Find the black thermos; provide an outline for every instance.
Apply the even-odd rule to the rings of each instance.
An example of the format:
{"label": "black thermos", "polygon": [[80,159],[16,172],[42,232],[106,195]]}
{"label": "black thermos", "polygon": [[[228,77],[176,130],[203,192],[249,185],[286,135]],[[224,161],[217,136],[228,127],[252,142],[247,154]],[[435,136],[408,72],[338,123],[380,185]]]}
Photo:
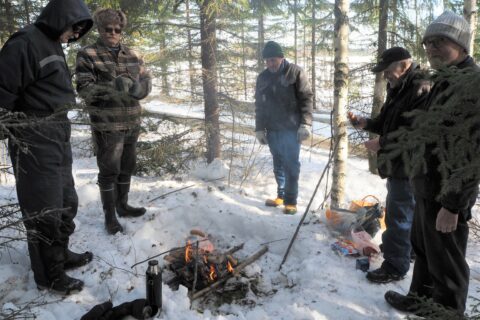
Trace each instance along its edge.
{"label": "black thermos", "polygon": [[148,262],[148,267],[146,273],[146,295],[147,305],[151,307],[152,311],[151,317],[156,315],[158,311],[162,309],[162,273],[157,260],[152,260]]}

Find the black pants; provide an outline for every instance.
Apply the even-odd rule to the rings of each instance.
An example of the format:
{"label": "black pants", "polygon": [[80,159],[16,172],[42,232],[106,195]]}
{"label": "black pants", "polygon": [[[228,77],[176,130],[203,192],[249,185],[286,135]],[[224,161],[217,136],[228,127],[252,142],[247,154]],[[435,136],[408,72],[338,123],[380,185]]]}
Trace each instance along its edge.
{"label": "black pants", "polygon": [[97,164],[99,169],[98,182],[101,190],[108,190],[117,183],[129,183],[136,166],[136,146],[139,135],[139,129],[116,131],[93,131],[94,143],[96,144],[97,156]]}
{"label": "black pants", "polygon": [[459,212],[457,230],[450,233],[443,233],[435,229],[437,215],[442,205],[435,201],[416,196],[416,204],[411,234],[413,247],[416,256],[410,292],[433,299],[436,302],[454,309],[462,315],[464,311],[468,292],[469,278],[469,267],[465,258],[469,229],[465,217],[469,216],[469,212]]}
{"label": "black pants", "polygon": [[[18,145],[9,140],[9,151],[15,174],[18,199],[27,230],[28,246],[34,278],[37,284],[48,286],[63,270],[64,254],[64,249],[68,244],[69,236],[74,232],[75,226],[73,220],[77,213],[78,201],[72,174],[72,156],[70,142],[70,122],[65,118],[63,123],[48,123],[14,131],[15,138],[23,144],[28,146],[28,150],[21,150]],[[49,214],[40,214],[45,210],[49,210]]]}

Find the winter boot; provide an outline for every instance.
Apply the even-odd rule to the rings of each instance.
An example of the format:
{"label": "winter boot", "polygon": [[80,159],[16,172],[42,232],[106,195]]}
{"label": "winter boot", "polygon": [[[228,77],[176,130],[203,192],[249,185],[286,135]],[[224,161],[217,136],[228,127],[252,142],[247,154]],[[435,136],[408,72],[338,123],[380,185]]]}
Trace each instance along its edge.
{"label": "winter boot", "polygon": [[401,280],[405,277],[402,275],[390,272],[384,268],[380,267],[380,268],[367,272],[366,278],[370,281],[376,283],[387,283]]}
{"label": "winter boot", "polygon": [[143,215],[146,213],[146,209],[142,207],[137,208],[135,207],[131,207],[128,203],[128,195],[130,188],[130,183],[117,183],[117,189],[116,208],[117,212],[120,217],[138,217]]}
{"label": "winter boot", "polygon": [[113,235],[119,232],[123,232],[123,228],[118,221],[116,217],[115,208],[115,191],[112,185],[112,188],[107,190],[100,190],[101,198],[103,206],[103,210],[105,215],[105,226],[108,233]]}
{"label": "winter boot", "polygon": [[76,253],[66,248],[66,260],[64,264],[64,269],[67,270],[72,269],[83,266],[87,264],[92,261],[93,257],[93,255],[91,252],[87,251],[83,253]]}
{"label": "winter boot", "polygon": [[409,294],[403,295],[397,292],[391,290],[386,292],[384,297],[388,304],[389,304],[394,308],[402,312],[419,313],[420,305],[420,299]]}
{"label": "winter boot", "polygon": [[271,207],[277,207],[283,205],[283,201],[284,202],[282,198],[277,197],[276,199],[268,199],[265,201],[265,205]]}
{"label": "winter boot", "polygon": [[292,215],[297,213],[297,207],[296,205],[288,204],[289,205],[285,205],[284,210],[283,209],[284,214]]}
{"label": "winter boot", "polygon": [[55,243],[51,245],[42,242],[42,253],[45,263],[50,283],[47,287],[40,284],[36,284],[39,290],[49,289],[57,293],[64,295],[68,295],[82,290],[84,284],[81,280],[70,277],[66,275],[64,269],[65,255],[65,251],[63,246]]}

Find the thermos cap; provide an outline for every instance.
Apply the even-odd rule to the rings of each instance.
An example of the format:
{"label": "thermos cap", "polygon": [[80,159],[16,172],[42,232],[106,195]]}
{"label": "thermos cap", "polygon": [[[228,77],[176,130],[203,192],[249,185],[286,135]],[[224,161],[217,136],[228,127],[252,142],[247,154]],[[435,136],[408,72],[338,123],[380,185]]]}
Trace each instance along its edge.
{"label": "thermos cap", "polygon": [[149,262],[149,266],[153,266],[158,265],[158,260],[150,260]]}

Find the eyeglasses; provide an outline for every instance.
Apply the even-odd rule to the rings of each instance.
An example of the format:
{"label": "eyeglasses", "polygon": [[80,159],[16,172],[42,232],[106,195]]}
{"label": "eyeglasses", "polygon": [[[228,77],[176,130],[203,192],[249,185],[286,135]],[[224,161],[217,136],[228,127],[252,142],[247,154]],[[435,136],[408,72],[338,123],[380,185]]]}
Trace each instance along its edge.
{"label": "eyeglasses", "polygon": [[108,33],[112,33],[121,34],[122,30],[121,28],[115,28],[107,27],[102,29],[105,31],[103,32]]}
{"label": "eyeglasses", "polygon": [[445,43],[447,39],[443,37],[433,37],[427,39],[422,43],[424,48],[425,49],[426,49],[430,46],[436,49],[440,49]]}

